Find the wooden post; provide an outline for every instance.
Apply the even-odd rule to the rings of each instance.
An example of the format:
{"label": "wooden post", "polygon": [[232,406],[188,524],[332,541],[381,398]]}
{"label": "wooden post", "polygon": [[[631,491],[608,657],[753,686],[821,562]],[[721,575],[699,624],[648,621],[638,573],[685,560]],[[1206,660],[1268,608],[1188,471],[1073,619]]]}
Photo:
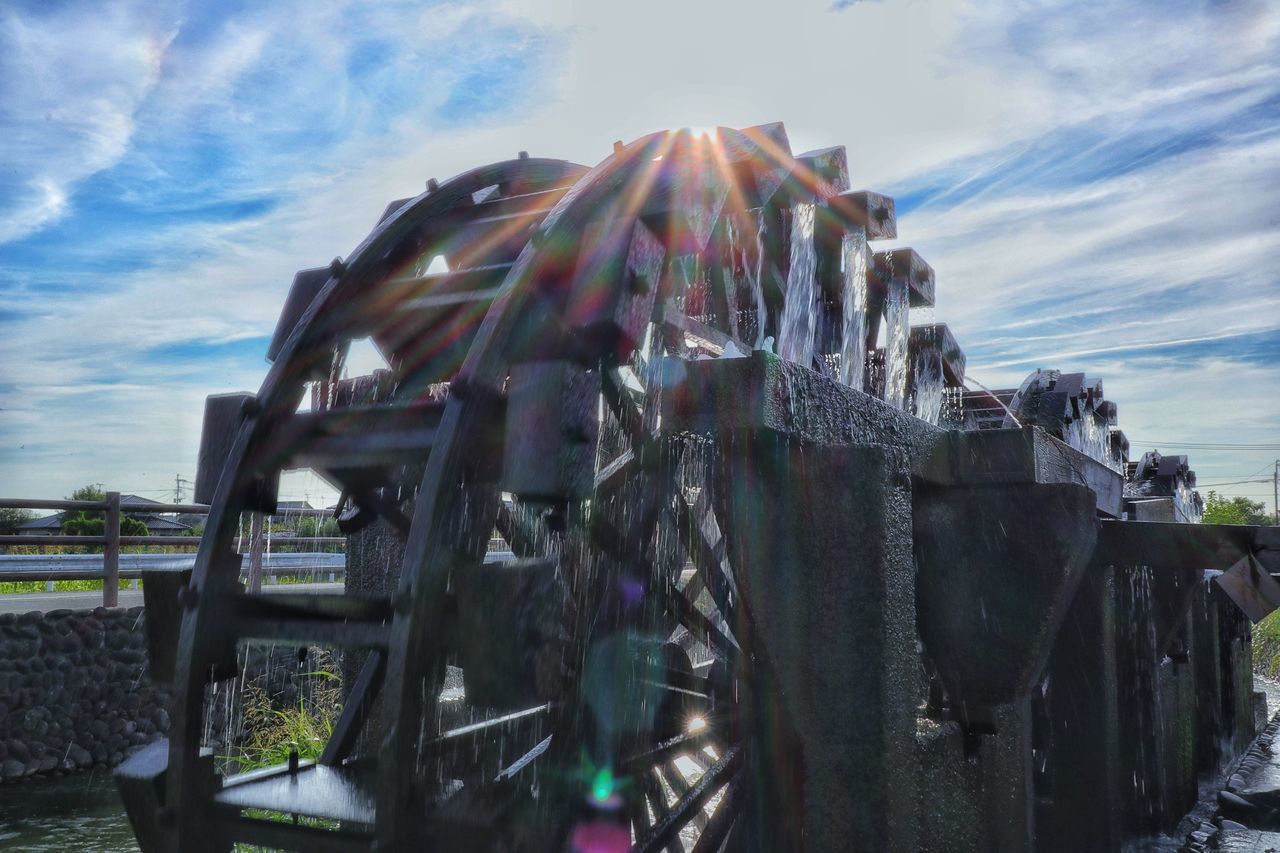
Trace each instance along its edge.
{"label": "wooden post", "polygon": [[113,491],[106,494],[107,506],[104,529],[105,538],[103,564],[103,606],[109,608],[118,607],[119,567],[121,524],[120,493]]}
{"label": "wooden post", "polygon": [[265,543],[263,514],[254,510],[251,514],[250,545],[248,580],[248,588],[251,593],[260,593],[262,584],[263,555]]}

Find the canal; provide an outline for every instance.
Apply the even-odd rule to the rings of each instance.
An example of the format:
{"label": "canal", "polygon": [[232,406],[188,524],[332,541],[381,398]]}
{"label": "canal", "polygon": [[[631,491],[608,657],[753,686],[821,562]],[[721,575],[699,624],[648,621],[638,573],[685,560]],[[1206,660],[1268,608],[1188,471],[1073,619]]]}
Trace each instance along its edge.
{"label": "canal", "polygon": [[138,851],[114,783],[108,771],[97,770],[61,778],[0,786],[0,850],[36,853],[116,853],[120,851]]}

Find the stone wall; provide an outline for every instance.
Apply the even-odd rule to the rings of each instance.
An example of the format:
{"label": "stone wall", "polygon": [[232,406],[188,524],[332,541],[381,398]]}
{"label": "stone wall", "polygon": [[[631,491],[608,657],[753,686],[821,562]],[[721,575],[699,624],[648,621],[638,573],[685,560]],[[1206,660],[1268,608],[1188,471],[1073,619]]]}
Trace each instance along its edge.
{"label": "stone wall", "polygon": [[54,610],[47,613],[0,614],[0,781],[11,782],[40,775],[54,775],[98,765],[113,766],[136,748],[166,734],[169,725],[167,692],[153,685],[148,678],[142,608],[108,609],[100,607],[91,611]]}

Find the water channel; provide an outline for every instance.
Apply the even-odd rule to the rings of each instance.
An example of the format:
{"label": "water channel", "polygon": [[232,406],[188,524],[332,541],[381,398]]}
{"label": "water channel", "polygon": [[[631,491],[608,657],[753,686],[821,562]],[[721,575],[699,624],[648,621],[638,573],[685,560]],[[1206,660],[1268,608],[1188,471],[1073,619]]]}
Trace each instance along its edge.
{"label": "water channel", "polygon": [[109,771],[97,770],[53,779],[0,786],[0,850],[34,853],[76,851],[80,853],[113,853],[139,850]]}

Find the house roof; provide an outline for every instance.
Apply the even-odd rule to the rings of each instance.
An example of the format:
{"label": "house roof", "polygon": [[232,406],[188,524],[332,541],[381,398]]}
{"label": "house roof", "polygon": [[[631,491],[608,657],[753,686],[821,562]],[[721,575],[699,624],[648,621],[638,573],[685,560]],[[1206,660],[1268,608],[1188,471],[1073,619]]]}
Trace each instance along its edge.
{"label": "house roof", "polygon": [[139,514],[135,515],[131,514],[130,516],[144,523],[149,530],[161,530],[184,531],[191,529],[191,525],[171,519],[149,514]]}
{"label": "house roof", "polygon": [[31,520],[18,525],[18,530],[28,529],[32,530],[47,529],[60,529],[62,524],[62,518],[61,514],[55,514]]}
{"label": "house roof", "polygon": [[305,501],[277,501],[277,513],[281,513],[293,510],[309,510],[313,509],[309,502]]}
{"label": "house roof", "polygon": [[157,505],[161,502],[132,494],[123,494],[120,499],[122,506],[149,505]]}

